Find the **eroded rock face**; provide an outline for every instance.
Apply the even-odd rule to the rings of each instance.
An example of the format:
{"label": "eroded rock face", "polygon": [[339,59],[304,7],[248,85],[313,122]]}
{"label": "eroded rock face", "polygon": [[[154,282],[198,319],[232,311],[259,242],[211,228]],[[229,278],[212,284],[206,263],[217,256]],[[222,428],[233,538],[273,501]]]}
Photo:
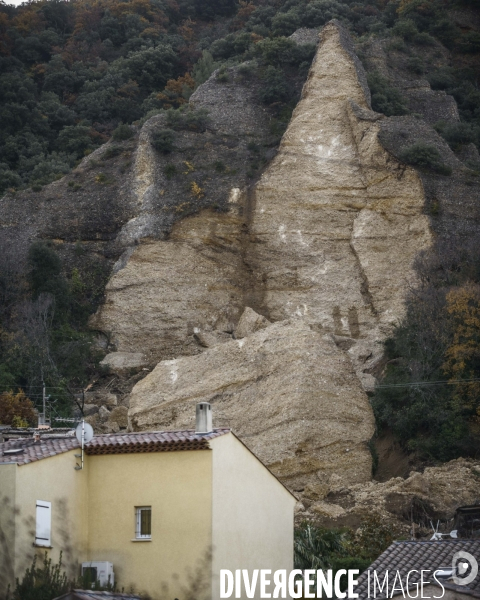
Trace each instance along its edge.
{"label": "eroded rock face", "polygon": [[[377,138],[382,117],[372,112],[365,75],[346,32],[335,21],[323,28],[321,46],[279,151],[252,193],[237,187],[227,192],[229,212],[206,211],[175,224],[167,241],[145,238],[120,267],[107,286],[107,300],[91,323],[94,327],[109,332],[118,352],[144,352],[152,365],[159,360],[194,354],[213,344],[194,331],[232,333],[246,305],[273,322],[298,316],[315,328],[335,334],[339,346],[348,350],[366,390],[373,386],[372,370],[382,355],[380,341],[387,336],[403,314],[405,289],[415,280],[412,265],[417,252],[430,244],[431,238],[427,217],[422,212],[424,200],[422,182],[414,169],[402,165],[383,149]],[[137,152],[137,186],[144,200],[150,194],[156,174],[142,145]],[[213,114],[211,83],[196,93],[195,101],[198,106],[209,105]],[[222,103],[214,125],[223,131],[228,120],[228,104]],[[259,118],[247,111],[245,118],[251,127]],[[240,101],[235,95],[232,106],[235,112]],[[232,118],[232,127],[237,131],[239,118]],[[140,226],[136,220],[126,228]]]}
{"label": "eroded rock face", "polygon": [[247,254],[247,261],[255,277],[255,288],[264,290],[261,306],[252,305],[273,321],[298,316],[317,328],[354,340],[349,350],[360,376],[369,382],[363,371],[372,367],[382,352],[378,342],[384,338],[403,314],[405,289],[414,279],[412,264],[417,253],[430,244],[431,236],[427,217],[422,213],[424,201],[422,184],[416,172],[393,159],[381,146],[377,138],[381,116],[370,111],[369,96],[363,72],[342,29],[331,22],[322,31],[322,43],[313,64],[299,104],[296,108],[278,154],[262,177],[256,188],[256,201],[250,230],[251,242]]}
{"label": "eroded rock face", "polygon": [[168,241],[149,240],[139,245],[128,261],[127,265],[113,276],[106,288],[107,298],[105,303],[92,321],[92,326],[111,332],[114,345],[123,352],[143,352],[151,365],[168,358],[199,353],[206,344],[198,341],[198,334],[204,331],[232,332],[242,312],[244,268],[242,257],[242,221],[234,210],[228,214],[205,210],[196,216],[185,219],[175,225]]}
{"label": "eroded rock face", "polygon": [[[136,385],[130,397],[130,426],[137,429],[192,427],[193,405],[202,399],[214,403],[215,425],[229,425],[269,467],[303,497],[318,503],[334,487],[370,480],[371,460],[367,444],[373,432],[373,416],[365,392],[375,382],[370,372],[381,358],[381,343],[403,315],[405,290],[414,279],[413,262],[417,253],[431,243],[428,219],[422,212],[424,201],[422,182],[414,169],[401,164],[382,148],[377,137],[383,117],[371,111],[366,77],[344,29],[333,21],[322,31],[321,44],[303,92],[279,150],[253,191],[235,187],[228,192],[228,212],[205,210],[174,225],[167,240],[144,238],[107,285],[107,301],[97,316],[96,326],[110,332],[118,351],[146,353],[151,363],[161,360],[155,370]],[[220,127],[228,121],[227,106],[222,105]],[[230,333],[241,339],[228,341]]]}
{"label": "eroded rock face", "polygon": [[136,430],[162,428],[194,428],[195,403],[208,400],[213,405],[215,424],[232,427],[236,434],[293,490],[322,498],[330,486],[368,481],[371,474],[371,457],[367,444],[374,431],[373,416],[366,396],[348,358],[336,345],[331,337],[312,331],[304,321],[297,319],[273,324],[242,339],[230,341],[208,349],[199,355],[160,362],[152,372],[135,386],[130,397],[129,419],[131,427]]}

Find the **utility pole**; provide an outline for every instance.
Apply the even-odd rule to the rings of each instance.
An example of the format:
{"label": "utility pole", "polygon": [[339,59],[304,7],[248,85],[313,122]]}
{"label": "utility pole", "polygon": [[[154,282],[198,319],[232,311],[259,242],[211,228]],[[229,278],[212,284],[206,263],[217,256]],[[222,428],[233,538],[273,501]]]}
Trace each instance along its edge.
{"label": "utility pole", "polygon": [[42,393],[43,413],[43,423],[45,426],[46,422],[46,390],[45,383],[42,379]]}

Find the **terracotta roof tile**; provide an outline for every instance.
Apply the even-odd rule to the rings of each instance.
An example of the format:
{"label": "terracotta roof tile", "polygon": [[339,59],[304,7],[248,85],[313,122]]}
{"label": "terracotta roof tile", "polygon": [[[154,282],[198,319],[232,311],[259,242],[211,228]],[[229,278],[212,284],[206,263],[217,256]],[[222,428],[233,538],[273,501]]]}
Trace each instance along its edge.
{"label": "terracotta roof tile", "polygon": [[[434,583],[433,572],[442,567],[451,567],[453,558],[456,553],[461,551],[470,553],[480,565],[480,539],[473,540],[449,540],[417,542],[413,541],[401,541],[395,542],[363,573],[358,578],[358,585],[355,590],[361,600],[366,600],[373,595],[373,571],[375,571],[379,581],[383,582],[387,569],[392,575],[392,579],[394,579],[396,571],[400,571],[401,581],[405,585],[408,572],[419,571],[408,578],[411,586],[420,582],[420,570],[431,571],[430,578],[423,578]],[[451,581],[445,581],[444,586],[463,594],[480,597],[480,574],[467,586],[456,585]],[[377,585],[376,598],[381,599],[386,597],[384,593],[379,593]],[[368,593],[368,572],[370,572],[370,597]]]}
{"label": "terracotta roof tile", "polygon": [[[220,428],[207,435],[195,434],[194,430],[146,432],[96,435],[89,443],[85,444],[85,452],[89,455],[161,452],[164,451],[199,450],[209,450],[208,440],[215,438],[230,432],[228,428]],[[0,443],[0,464],[13,463],[22,465],[80,448],[80,444],[72,433],[64,437],[56,437],[52,435],[43,435],[37,443],[31,438],[22,438]],[[9,453],[13,450],[20,450],[20,453]]]}

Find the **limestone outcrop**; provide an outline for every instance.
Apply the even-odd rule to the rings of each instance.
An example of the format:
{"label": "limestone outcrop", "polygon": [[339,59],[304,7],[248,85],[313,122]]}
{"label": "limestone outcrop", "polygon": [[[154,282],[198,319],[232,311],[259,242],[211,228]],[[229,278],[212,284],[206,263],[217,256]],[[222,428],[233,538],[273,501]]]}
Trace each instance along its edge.
{"label": "limestone outcrop", "polygon": [[[423,213],[424,199],[422,181],[415,170],[398,162],[378,141],[382,116],[372,112],[366,77],[346,31],[334,21],[321,32],[321,42],[299,102],[278,151],[253,189],[239,187],[228,190],[228,211],[203,210],[174,224],[166,240],[145,235],[108,282],[106,301],[92,323],[100,330],[109,331],[119,352],[143,352],[156,368],[134,387],[130,397],[129,424],[135,429],[191,426],[192,404],[204,399],[213,402],[216,424],[230,425],[256,454],[300,496],[320,501],[332,488],[370,480],[371,460],[367,444],[373,432],[373,416],[365,392],[373,387],[373,371],[382,357],[381,343],[403,315],[405,291],[414,280],[413,262],[418,252],[432,243],[428,219]],[[211,106],[213,96],[200,88],[194,97],[195,106]],[[223,105],[216,127],[226,128],[228,106]],[[138,183],[146,198],[150,193],[143,174]],[[139,151],[137,172],[144,173],[144,156]],[[232,111],[238,104],[233,96]]]}
{"label": "limestone outcrop", "polygon": [[349,352],[366,387],[370,384],[367,372],[381,356],[378,341],[384,339],[403,314],[405,290],[414,281],[413,262],[417,253],[431,243],[431,235],[428,220],[423,213],[424,197],[422,183],[416,171],[397,162],[378,142],[381,116],[371,111],[369,93],[364,73],[345,33],[338,25],[332,23],[323,28],[321,44],[278,154],[260,180],[255,191],[255,208],[250,229],[251,241],[246,258],[255,278],[254,289],[264,290],[259,310],[273,321],[298,316],[317,328],[351,340]]}
{"label": "limestone outcrop", "polygon": [[310,496],[323,497],[331,487],[367,481],[371,474],[371,459],[368,443],[374,431],[373,417],[368,400],[346,354],[338,348],[331,337],[314,331],[300,318],[272,324],[246,337],[209,348],[197,356],[184,357],[160,362],[150,374],[136,385],[130,396],[129,420],[133,430],[164,428],[194,428],[195,402],[207,401],[213,404],[215,425],[231,426],[239,437],[293,490]]}
{"label": "limestone outcrop", "polygon": [[243,270],[241,239],[241,221],[236,213],[226,214],[206,209],[198,215],[185,219],[177,224],[167,241],[147,240],[138,246],[128,261],[127,265],[113,276],[107,285],[105,302],[91,325],[112,333],[118,351],[132,353],[143,352],[150,364],[180,355],[197,354],[204,346],[193,336],[203,331],[232,332],[242,312],[243,297],[242,280]]}
{"label": "limestone outcrop", "polygon": [[[421,180],[415,170],[400,163],[382,148],[377,137],[382,117],[372,112],[364,71],[354,53],[350,38],[340,25],[332,22],[322,30],[322,42],[301,97],[279,150],[253,191],[233,187],[228,193],[229,212],[205,211],[176,223],[166,241],[145,238],[107,284],[107,300],[91,323],[95,328],[110,332],[119,352],[145,352],[151,362],[197,353],[206,345],[199,342],[194,330],[232,333],[246,305],[273,322],[297,316],[316,328],[336,335],[348,350],[366,390],[371,389],[373,379],[370,373],[382,355],[378,341],[385,338],[402,315],[405,290],[415,279],[412,267],[415,255],[432,241],[427,217],[423,214],[424,196]],[[141,146],[137,154],[138,189],[147,189],[144,175],[146,160]],[[211,106],[213,94],[199,89],[194,99],[197,106]],[[222,109],[217,127],[225,129],[228,118]]]}

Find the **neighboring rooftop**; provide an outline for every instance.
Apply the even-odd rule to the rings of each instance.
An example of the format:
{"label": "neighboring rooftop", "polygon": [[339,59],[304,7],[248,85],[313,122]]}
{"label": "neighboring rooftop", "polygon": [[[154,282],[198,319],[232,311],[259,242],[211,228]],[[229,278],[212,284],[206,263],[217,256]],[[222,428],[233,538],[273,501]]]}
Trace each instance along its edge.
{"label": "neighboring rooftop", "polygon": [[[103,434],[95,436],[91,441],[84,446],[87,455],[141,453],[190,450],[209,450],[208,440],[230,432],[229,428],[218,428],[207,434],[196,434],[194,430],[166,431],[111,434]],[[69,434],[61,436],[48,434],[40,436],[40,439],[36,441],[31,438],[26,438],[11,440],[0,444],[0,464],[11,463],[22,465],[80,448],[79,444],[72,430]]]}
{"label": "neighboring rooftop", "polygon": [[56,600],[132,600],[141,600],[141,597],[137,595],[114,592],[75,589],[55,599]]}
{"label": "neighboring rooftop", "polygon": [[[451,567],[453,558],[456,553],[462,551],[473,555],[480,564],[480,540],[459,540],[423,541],[399,541],[395,542],[373,562],[369,568],[358,577],[358,585],[355,590],[358,594],[359,600],[365,600],[369,598],[368,591],[368,572],[370,572],[370,594],[373,594],[373,571],[375,571],[379,581],[383,582],[387,569],[390,573],[392,583],[395,576],[396,570],[400,572],[402,583],[406,586],[407,574],[411,571],[418,571],[409,577],[410,588],[420,581],[420,570],[426,570],[435,571],[443,567]],[[467,586],[455,585],[452,581],[444,580],[442,582],[445,588],[464,594],[480,598],[480,575],[477,575],[474,581]],[[379,594],[377,585],[376,599],[386,598],[384,591]],[[431,575],[430,579],[423,577],[429,581],[436,583]]]}

